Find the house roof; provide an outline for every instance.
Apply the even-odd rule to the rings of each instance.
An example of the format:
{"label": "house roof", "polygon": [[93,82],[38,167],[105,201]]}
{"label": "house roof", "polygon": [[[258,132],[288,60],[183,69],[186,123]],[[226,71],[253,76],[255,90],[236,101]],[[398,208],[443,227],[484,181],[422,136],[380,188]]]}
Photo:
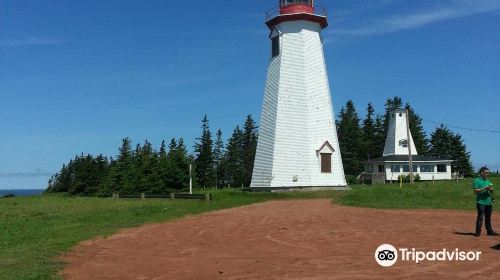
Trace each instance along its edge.
{"label": "house roof", "polygon": [[[409,162],[409,156],[407,155],[388,155],[390,156],[385,156],[373,159],[371,159],[361,162],[364,163],[370,163],[391,162]],[[454,160],[448,159],[435,157],[431,156],[417,155],[413,155],[412,157],[412,161],[415,162],[451,162]]]}

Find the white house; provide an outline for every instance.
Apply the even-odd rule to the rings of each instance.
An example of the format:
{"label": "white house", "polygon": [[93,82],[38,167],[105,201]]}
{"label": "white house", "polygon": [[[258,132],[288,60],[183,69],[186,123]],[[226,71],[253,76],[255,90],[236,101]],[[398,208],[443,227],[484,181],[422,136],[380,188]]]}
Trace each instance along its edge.
{"label": "white house", "polygon": [[313,0],[281,0],[277,10],[268,14],[268,19],[266,23],[270,30],[271,49],[262,110],[258,142],[251,184],[251,189],[270,191],[286,189],[346,187],[346,183],[336,130],[326,66],[324,57],[321,30],[327,27],[328,23],[326,15],[316,14]]}
{"label": "white house", "polygon": [[452,180],[451,165],[454,160],[419,155],[416,149],[410,132],[408,141],[407,124],[406,110],[396,110],[391,112],[389,125],[384,150],[382,157],[368,160],[363,162],[365,171],[361,178],[374,182],[398,181],[399,175],[410,175],[409,162],[409,150],[408,143],[409,142],[411,146],[412,162],[414,175],[418,174],[421,180]]}

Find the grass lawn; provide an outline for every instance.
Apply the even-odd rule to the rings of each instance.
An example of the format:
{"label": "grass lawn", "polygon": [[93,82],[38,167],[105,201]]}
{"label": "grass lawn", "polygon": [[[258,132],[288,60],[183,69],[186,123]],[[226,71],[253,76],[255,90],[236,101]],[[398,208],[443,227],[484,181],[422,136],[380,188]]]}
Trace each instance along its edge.
{"label": "grass lawn", "polygon": [[56,258],[81,241],[101,236],[108,236],[120,229],[137,226],[147,223],[170,220],[190,214],[194,214],[255,203],[273,199],[316,198],[330,198],[338,194],[332,191],[277,194],[259,193],[244,193],[238,190],[228,190],[220,191],[210,190],[214,195],[214,202],[158,199],[141,201],[137,200],[69,197],[58,195],[48,195],[40,197],[18,197],[10,199],[0,199],[0,279],[59,279],[57,272],[63,264]]}
{"label": "grass lawn", "polygon": [[[434,185],[430,182],[419,182],[412,186],[405,184],[401,187],[397,184],[393,184],[366,186],[353,186],[351,190],[345,193],[345,195],[334,198],[334,201],[341,204],[351,206],[377,208],[398,208],[402,209],[409,208],[457,209],[468,210],[475,210],[475,195],[472,190],[472,183],[473,179],[465,179],[457,183],[449,181],[445,182],[438,182]],[[492,177],[490,179],[496,187],[496,192],[500,193],[500,177]],[[496,194],[498,198],[500,201],[500,194]]]}
{"label": "grass lawn", "polygon": [[[40,197],[20,197],[9,199],[0,199],[0,279],[58,279],[57,271],[64,265],[56,258],[81,241],[101,236],[108,236],[123,228],[133,227],[148,223],[171,220],[187,215],[240,206],[275,199],[330,198],[336,203],[352,206],[383,208],[430,208],[475,209],[474,195],[471,190],[471,180],[463,180],[458,185],[453,182],[439,182],[434,186],[430,183],[419,183],[414,186],[405,185],[401,189],[399,185],[355,186],[350,191],[344,192],[327,191],[317,192],[271,193],[249,193],[236,190],[205,190],[214,194],[214,202],[178,200],[174,201],[157,199],[143,201],[139,200],[67,197],[59,195],[48,195]],[[493,183],[498,187],[500,178],[492,178]]]}

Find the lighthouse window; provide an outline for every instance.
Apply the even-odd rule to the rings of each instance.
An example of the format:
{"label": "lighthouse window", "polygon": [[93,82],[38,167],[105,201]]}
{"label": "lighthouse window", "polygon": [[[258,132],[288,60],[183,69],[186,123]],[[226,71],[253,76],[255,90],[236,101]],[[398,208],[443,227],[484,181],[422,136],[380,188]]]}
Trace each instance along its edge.
{"label": "lighthouse window", "polygon": [[331,166],[331,160],[332,154],[328,153],[321,153],[321,172],[324,173],[332,173]]}
{"label": "lighthouse window", "polygon": [[280,52],[279,40],[279,36],[276,36],[272,38],[272,57],[274,57],[279,56]]}

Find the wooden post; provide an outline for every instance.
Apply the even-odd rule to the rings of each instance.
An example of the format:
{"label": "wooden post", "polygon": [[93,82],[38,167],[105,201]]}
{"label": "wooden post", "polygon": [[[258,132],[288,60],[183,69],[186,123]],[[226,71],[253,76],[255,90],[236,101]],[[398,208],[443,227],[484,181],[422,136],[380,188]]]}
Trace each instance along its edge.
{"label": "wooden post", "polygon": [[116,198],[119,199],[120,198],[120,194],[118,193],[116,193]]}
{"label": "wooden post", "polygon": [[145,200],[145,193],[141,193],[141,200]]}
{"label": "wooden post", "polygon": [[174,193],[170,193],[170,196],[171,200],[175,200],[175,194]]}
{"label": "wooden post", "polygon": [[435,178],[433,174],[432,176],[432,183],[434,186],[435,182]]}
{"label": "wooden post", "polygon": [[210,194],[205,194],[205,199],[206,201],[210,201]]}
{"label": "wooden post", "polygon": [[399,176],[400,182],[400,188],[402,188],[403,181],[403,177],[402,172]]}
{"label": "wooden post", "polygon": [[116,199],[116,194],[114,191],[112,194],[112,199]]}
{"label": "wooden post", "polygon": [[457,185],[459,180],[458,175],[459,175],[458,171],[455,172],[456,178],[456,183]]}

